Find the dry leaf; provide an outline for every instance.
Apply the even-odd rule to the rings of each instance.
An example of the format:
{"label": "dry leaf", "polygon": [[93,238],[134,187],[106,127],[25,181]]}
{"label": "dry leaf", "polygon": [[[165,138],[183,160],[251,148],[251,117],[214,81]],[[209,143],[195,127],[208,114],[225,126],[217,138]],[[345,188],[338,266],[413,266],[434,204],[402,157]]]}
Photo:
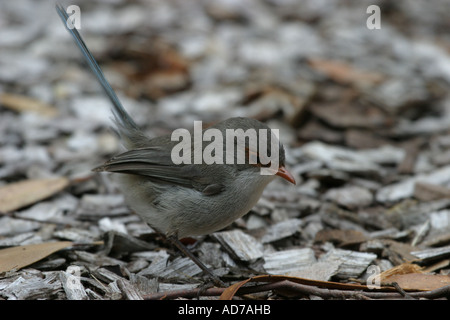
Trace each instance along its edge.
{"label": "dry leaf", "polygon": [[341,61],[337,61],[317,59],[309,59],[309,64],[315,69],[327,75],[331,79],[339,83],[346,84],[358,84],[363,83],[372,84],[376,84],[380,82],[384,79],[383,75],[374,72],[362,71],[351,65]]}
{"label": "dry leaf", "polygon": [[385,271],[380,274],[380,277],[381,281],[386,281],[386,279],[395,275],[399,275],[415,273],[422,273],[422,268],[416,264],[408,263],[404,263],[399,265]]}
{"label": "dry leaf", "polygon": [[9,184],[0,188],[0,212],[10,212],[39,201],[51,196],[62,190],[69,185],[69,179],[64,177],[58,177],[60,178],[55,178],[31,180],[27,180]]}
{"label": "dry leaf", "polygon": [[402,289],[410,291],[423,291],[434,290],[445,286],[450,285],[450,276],[446,275],[434,274],[411,273],[407,274],[400,274],[394,275],[384,280],[389,283],[396,282]]}
{"label": "dry leaf", "polygon": [[57,114],[57,110],[52,106],[32,98],[27,97],[18,95],[14,95],[6,93],[2,93],[4,94],[0,94],[0,104],[6,107],[19,112],[29,111],[38,113],[44,116],[53,117]]}
{"label": "dry leaf", "polygon": [[404,263],[395,267],[385,271],[380,274],[381,282],[386,284],[396,282],[402,289],[412,291],[424,291],[437,289],[450,284],[450,277],[445,275],[431,274],[427,274],[423,272],[423,268],[415,264],[409,263]]}
{"label": "dry leaf", "polygon": [[231,300],[233,297],[241,287],[247,283],[252,281],[252,278],[248,278],[248,279],[238,282],[226,288],[223,292],[220,297],[220,300]]}
{"label": "dry leaf", "polygon": [[5,249],[0,250],[0,273],[1,273],[13,270],[17,270],[29,265],[42,259],[57,251],[62,249],[73,245],[73,242],[67,241],[62,242],[53,242],[21,246],[13,247]]}

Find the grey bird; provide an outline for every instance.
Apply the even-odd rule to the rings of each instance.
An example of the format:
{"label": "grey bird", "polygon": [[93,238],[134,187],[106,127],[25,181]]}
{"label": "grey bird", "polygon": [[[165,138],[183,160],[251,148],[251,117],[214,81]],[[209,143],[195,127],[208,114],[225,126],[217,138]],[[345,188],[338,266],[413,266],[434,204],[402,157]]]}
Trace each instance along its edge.
{"label": "grey bird", "polygon": [[[57,4],[56,9],[67,29],[71,33],[87,62],[112,103],[112,112],[114,117],[115,129],[127,151],[112,158],[93,170],[99,172],[121,173],[115,177],[129,207],[134,211],[152,228],[165,236],[186,255],[190,258],[220,286],[224,283],[186,248],[179,240],[186,237],[209,234],[224,228],[250,211],[259,199],[266,186],[278,175],[295,185],[295,178],[285,169],[285,153],[283,145],[276,139],[267,125],[254,119],[237,117],[225,120],[203,130],[215,129],[225,137],[228,129],[241,129],[245,132],[250,129],[259,132],[268,132],[268,142],[276,144],[278,162],[273,174],[261,174],[261,168],[269,167],[270,163],[262,161],[262,157],[249,141],[244,142],[245,157],[248,161],[244,163],[228,163],[224,160],[220,163],[208,164],[204,162],[174,164],[172,157],[174,148],[179,142],[173,141],[170,135],[149,139],[137,125],[123,107],[76,28],[67,28],[68,15],[61,5]],[[196,141],[192,140],[191,147],[192,155]],[[224,141],[224,159],[227,152]],[[235,151],[239,146],[234,139]],[[237,161],[237,152],[232,157]],[[200,150],[205,151],[203,144]],[[273,151],[269,145],[269,153]],[[249,161],[252,156],[255,161]]]}

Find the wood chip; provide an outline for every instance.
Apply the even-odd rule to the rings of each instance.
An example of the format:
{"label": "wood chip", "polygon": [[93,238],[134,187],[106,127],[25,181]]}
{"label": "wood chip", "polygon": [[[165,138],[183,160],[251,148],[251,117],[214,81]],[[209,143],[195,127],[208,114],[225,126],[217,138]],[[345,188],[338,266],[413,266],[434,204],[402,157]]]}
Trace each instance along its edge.
{"label": "wood chip", "polygon": [[102,266],[121,265],[125,265],[125,262],[105,255],[101,253],[93,253],[86,251],[77,250],[73,252],[72,251],[70,255],[74,259],[81,262],[86,262],[94,266],[98,267]]}
{"label": "wood chip", "polygon": [[123,297],[121,289],[118,286],[117,281],[113,281],[109,283],[107,287],[108,288],[107,297],[112,300],[121,300]]}
{"label": "wood chip", "polygon": [[450,256],[450,246],[446,246],[444,247],[437,248],[433,248],[422,250],[416,251],[412,251],[411,254],[416,257],[423,260],[428,260],[447,257]]}
{"label": "wood chip", "polygon": [[108,284],[115,282],[120,279],[122,279],[122,277],[115,272],[114,272],[110,270],[105,267],[102,267],[98,268],[94,268],[90,271],[91,273],[96,279]]}
{"label": "wood chip", "polygon": [[78,228],[65,228],[67,229],[58,230],[53,233],[53,236],[58,238],[61,239],[73,241],[79,243],[91,243],[96,240],[100,237],[100,233],[95,231],[96,230],[89,230]]}
{"label": "wood chip", "polygon": [[339,271],[339,267],[341,263],[337,261],[332,262],[328,261],[320,262],[320,261],[308,265],[298,270],[288,272],[287,275],[297,277],[314,280],[327,281],[331,280],[334,275]]}
{"label": "wood chip", "polygon": [[124,296],[127,300],[143,300],[143,298],[138,289],[127,280],[123,278],[116,281],[118,286],[121,290]]}
{"label": "wood chip", "polygon": [[417,248],[407,243],[402,242],[389,239],[381,240],[384,245],[384,248],[382,252],[383,257],[385,257],[391,261],[394,265],[398,265],[407,262],[415,260],[416,258],[411,252],[417,249]]}
{"label": "wood chip", "polygon": [[[145,255],[146,259],[151,260],[151,264],[147,267],[142,270],[137,274],[140,276],[149,276],[161,278],[166,279],[190,279],[202,273],[202,271],[191,259],[184,257],[178,257],[172,261],[169,262],[169,254],[165,251],[159,251],[157,252],[147,252]],[[142,257],[141,253],[137,255]]]}
{"label": "wood chip", "polygon": [[356,230],[339,230],[333,229],[331,230],[321,230],[316,234],[315,239],[316,242],[331,242],[337,245],[342,246],[350,245],[360,243],[366,241],[367,237],[361,232]]}
{"label": "wood chip", "polygon": [[407,200],[391,207],[385,213],[385,219],[389,221],[395,227],[399,229],[405,229],[415,225],[421,224],[427,221],[430,217],[433,212],[442,210],[450,205],[450,199],[441,199],[425,202],[419,202],[412,200]]}
{"label": "wood chip", "polygon": [[263,266],[267,273],[272,274],[283,275],[301,270],[316,262],[316,260],[313,249],[308,248],[301,249],[293,249],[280,251],[269,253],[264,255],[264,261],[265,261]]}
{"label": "wood chip", "polygon": [[253,237],[245,233],[240,230],[233,230],[229,231],[217,232],[213,234],[213,237],[218,240],[221,245],[234,257],[242,261],[251,262],[263,256],[263,249],[262,244]]}
{"label": "wood chip", "polygon": [[12,300],[27,300],[50,299],[56,299],[62,291],[62,286],[59,277],[59,271],[45,272],[37,272],[33,271],[29,272],[20,272],[17,277],[7,278],[0,287],[4,288],[0,292],[0,296]]}
{"label": "wood chip", "polygon": [[71,266],[65,271],[60,271],[60,279],[63,288],[67,296],[67,300],[87,300],[88,296],[80,280],[79,267]]}
{"label": "wood chip", "polygon": [[105,249],[104,253],[120,258],[122,255],[140,251],[146,251],[150,250],[155,249],[155,245],[136,238],[127,234],[114,231],[110,231],[105,234]]}
{"label": "wood chip", "polygon": [[354,186],[345,186],[347,187],[336,188],[328,190],[324,195],[325,199],[333,201],[338,204],[348,208],[353,209],[365,207],[369,206],[373,202],[373,197],[372,193],[368,190],[362,187]]}
{"label": "wood chip", "polygon": [[450,198],[450,189],[440,185],[423,182],[417,181],[414,186],[414,192],[413,194],[416,199],[423,201],[428,201],[440,199],[445,198]]}
{"label": "wood chip", "polygon": [[348,148],[344,148],[325,144],[321,142],[310,142],[301,147],[304,154],[310,158],[323,161],[330,169],[338,170],[351,173],[378,174],[384,170],[377,164],[368,156],[354,151]]}
{"label": "wood chip", "polygon": [[164,268],[164,270],[156,276],[169,279],[172,278],[191,278],[202,273],[202,271],[190,258],[184,257],[177,258]]}
{"label": "wood chip", "polygon": [[345,250],[341,249],[332,249],[324,255],[319,258],[319,261],[324,262],[328,262],[333,263],[340,262],[339,269],[335,276],[340,279],[356,278],[360,276],[373,260],[377,258],[377,255],[370,253],[366,253],[354,251]]}
{"label": "wood chip", "polygon": [[302,224],[302,220],[298,219],[290,219],[283,221],[279,222],[269,227],[267,231],[261,239],[262,243],[268,243],[272,242],[291,236],[300,231],[300,228]]}
{"label": "wood chip", "polygon": [[142,252],[138,254],[137,253],[133,254],[140,257],[152,262],[150,265],[139,272],[138,275],[143,276],[157,276],[164,271],[168,264],[169,254],[165,251],[157,251],[153,252]]}
{"label": "wood chip", "polygon": [[415,185],[417,182],[440,185],[448,181],[448,177],[450,174],[450,167],[448,165],[437,169],[429,173],[424,174],[420,174],[386,186],[379,189],[376,195],[376,200],[383,203],[388,202],[393,202],[412,197],[414,193]]}
{"label": "wood chip", "polygon": [[150,278],[136,274],[132,273],[130,273],[129,278],[130,278],[130,282],[135,286],[141,295],[147,295],[152,293],[156,293],[158,291],[159,283],[158,279],[156,278]]}

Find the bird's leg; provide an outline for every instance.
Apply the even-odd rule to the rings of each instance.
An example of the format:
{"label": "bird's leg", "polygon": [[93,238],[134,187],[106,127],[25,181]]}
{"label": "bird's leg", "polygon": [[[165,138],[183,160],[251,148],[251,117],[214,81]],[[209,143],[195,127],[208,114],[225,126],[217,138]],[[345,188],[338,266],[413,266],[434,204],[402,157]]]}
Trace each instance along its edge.
{"label": "bird's leg", "polygon": [[206,273],[211,279],[215,285],[220,287],[224,287],[226,286],[224,282],[216,275],[204,264],[196,257],[193,255],[185,245],[183,245],[176,235],[172,235],[167,237],[168,240],[175,246],[184,254],[188,257],[202,269],[204,273]]}

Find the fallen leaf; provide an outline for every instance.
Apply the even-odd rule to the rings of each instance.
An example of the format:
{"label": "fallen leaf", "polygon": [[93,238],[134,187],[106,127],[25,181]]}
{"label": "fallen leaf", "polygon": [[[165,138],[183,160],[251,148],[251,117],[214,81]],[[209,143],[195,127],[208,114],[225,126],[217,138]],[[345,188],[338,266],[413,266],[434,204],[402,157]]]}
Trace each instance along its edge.
{"label": "fallen leaf", "polygon": [[417,259],[417,257],[410,253],[417,249],[416,247],[409,244],[389,239],[383,239],[380,241],[384,244],[383,255],[391,261],[395,265],[400,265]]}
{"label": "fallen leaf", "polygon": [[380,280],[383,281],[386,279],[395,275],[409,274],[412,273],[422,273],[422,269],[419,265],[411,263],[403,263],[385,271],[380,274]]}
{"label": "fallen leaf", "polygon": [[52,242],[13,247],[0,250],[0,273],[7,272],[13,270],[17,270],[29,265],[42,259],[48,256],[53,253],[62,249],[73,245],[73,242],[67,241],[62,242]]}
{"label": "fallen leaf", "polygon": [[233,297],[241,287],[247,283],[252,281],[252,278],[248,278],[248,279],[238,282],[226,288],[223,292],[220,297],[220,300],[231,300]]}
{"label": "fallen leaf", "polygon": [[0,104],[10,109],[20,112],[29,112],[27,111],[35,112],[44,116],[50,117],[54,117],[57,113],[57,109],[50,105],[36,99],[24,96],[5,93],[0,94]]}
{"label": "fallen leaf", "polygon": [[380,82],[384,79],[384,76],[378,73],[365,71],[356,68],[356,67],[346,63],[342,61],[338,61],[318,59],[309,59],[309,63],[311,67],[326,75],[331,79],[339,83],[346,84],[355,84],[357,85],[362,83],[371,85],[376,84]]}
{"label": "fallen leaf", "polygon": [[445,286],[450,285],[450,276],[446,275],[434,274],[411,273],[407,274],[400,274],[394,275],[385,279],[385,283],[389,283],[396,282],[403,290],[414,291],[423,291],[434,290]]}
{"label": "fallen leaf", "polygon": [[402,289],[410,291],[424,291],[437,289],[450,284],[450,277],[446,275],[432,274],[424,273],[423,268],[413,263],[404,263],[394,267],[381,273],[380,278],[381,282],[385,284],[396,282]]}
{"label": "fallen leaf", "polygon": [[69,185],[69,179],[65,177],[61,177],[57,178],[40,179],[32,180],[27,180],[9,184],[0,188],[0,212],[10,212],[34,203],[49,197],[59,192]]}

